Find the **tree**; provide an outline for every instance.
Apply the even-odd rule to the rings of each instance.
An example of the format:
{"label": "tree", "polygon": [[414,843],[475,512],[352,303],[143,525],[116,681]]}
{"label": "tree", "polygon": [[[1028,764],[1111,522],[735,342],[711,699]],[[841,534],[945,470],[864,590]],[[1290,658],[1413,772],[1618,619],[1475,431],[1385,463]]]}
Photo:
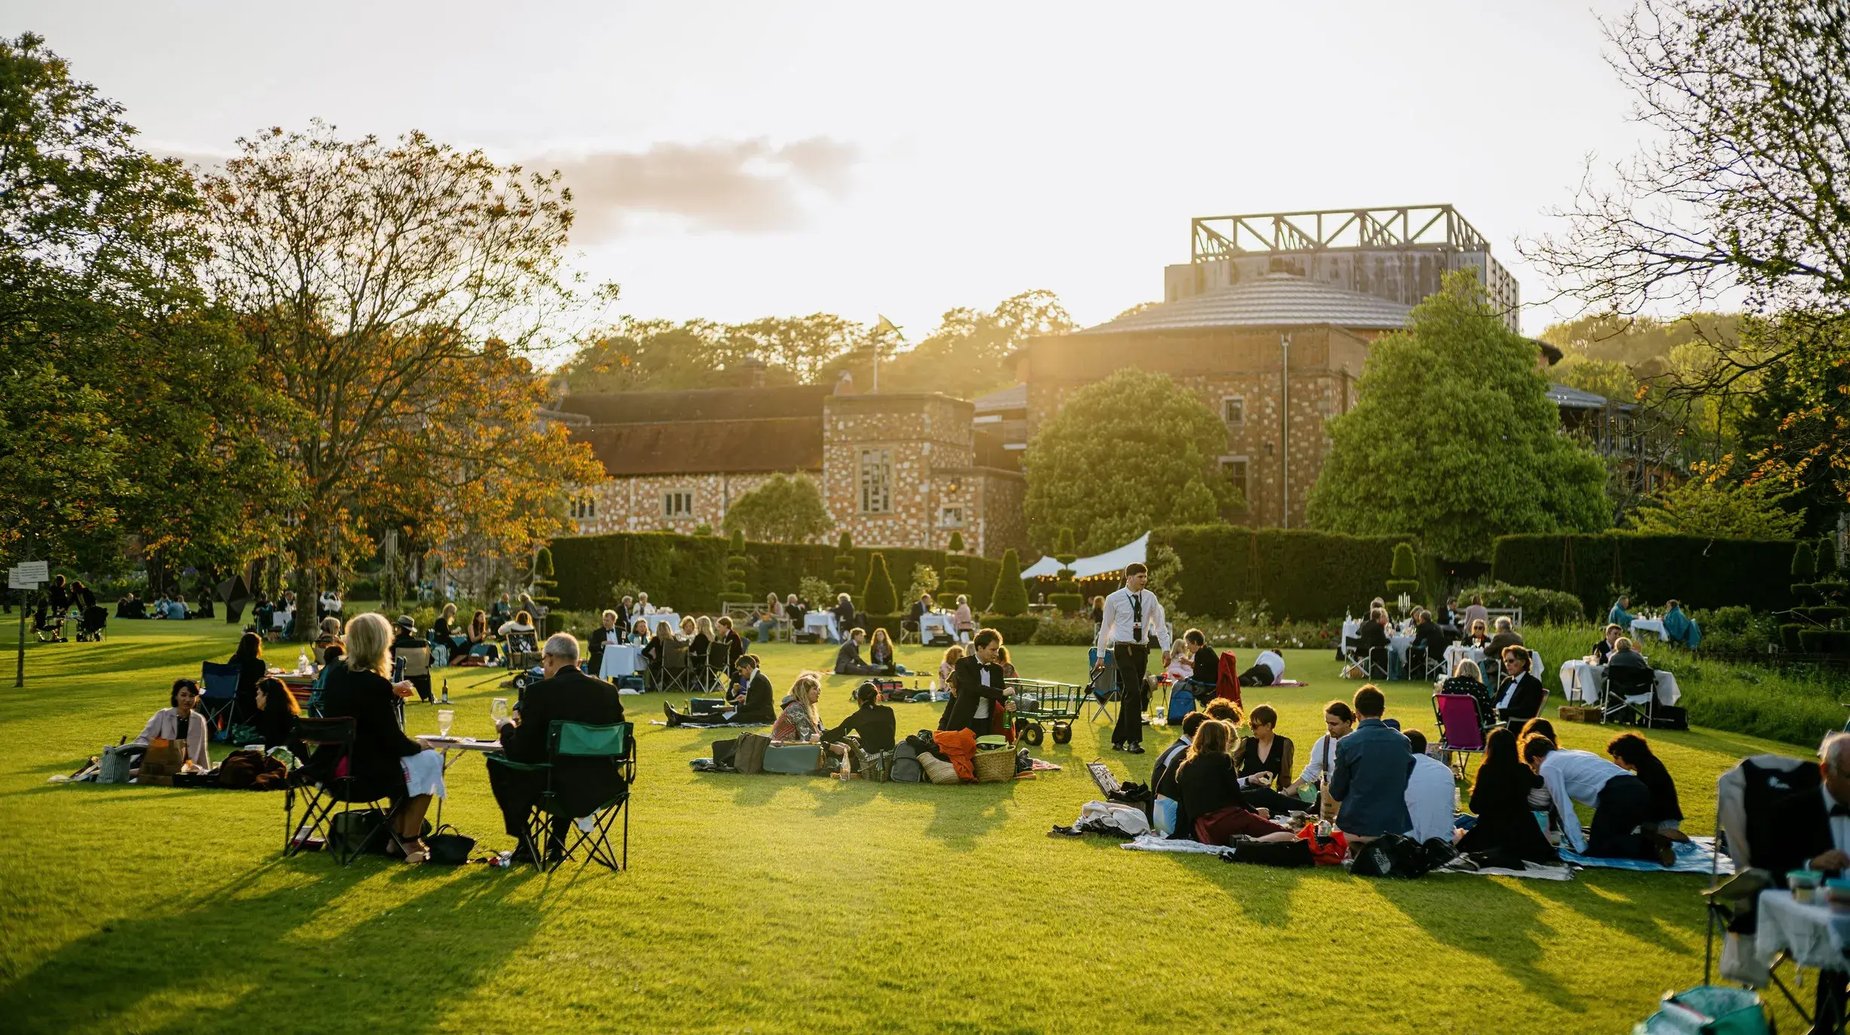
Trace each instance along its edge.
{"label": "tree", "polygon": [[996,583],[990,596],[988,612],[992,614],[1007,616],[1021,615],[1027,613],[1029,602],[1026,588],[1021,576],[1021,569],[1018,552],[1013,548],[1008,548],[1001,559]]}
{"label": "tree", "polygon": [[1838,570],[1838,557],[1834,540],[1829,536],[1823,536],[1818,541],[1816,551],[1816,566],[1817,572],[1821,578],[1834,578]]}
{"label": "tree", "polygon": [[1804,522],[1803,511],[1793,515],[1780,507],[1781,492],[1773,481],[1729,482],[1727,464],[1715,466],[1697,464],[1689,480],[1649,498],[1634,518],[1633,526],[1643,532],[1724,538],[1789,539],[1799,534]]}
{"label": "tree", "polygon": [[751,540],[761,542],[795,544],[812,542],[827,532],[832,523],[818,488],[808,476],[799,473],[790,475],[778,474],[738,498],[726,512],[721,525],[729,534],[742,533]]}
{"label": "tree", "polygon": [[[1310,523],[1318,529],[1355,534],[1421,533],[1426,548],[1450,560],[1488,559],[1492,538],[1504,533],[1602,529],[1609,524],[1603,464],[1587,447],[1562,435],[1557,410],[1547,397],[1547,381],[1536,369],[1533,343],[1503,326],[1478,282],[1467,271],[1448,276],[1441,290],[1414,308],[1407,328],[1373,341],[1358,388],[1358,405],[1328,422],[1332,446],[1307,504]],[[1357,501],[1358,487],[1366,487],[1366,505]]]}
{"label": "tree", "polygon": [[[959,307],[943,313],[939,326],[911,347],[881,364],[880,383],[883,391],[935,391],[963,398],[973,398],[1014,382],[1008,358],[1032,337],[1070,332],[1076,326],[1056,295],[1047,290],[1031,290],[1012,296],[988,311]],[[862,383],[863,370],[855,368],[856,383]]]}
{"label": "tree", "polygon": [[312,599],[322,576],[394,529],[411,529],[413,540],[431,548],[448,540],[519,555],[552,534],[565,532],[564,488],[602,477],[587,447],[535,416],[549,393],[527,359],[584,299],[562,264],[572,210],[557,173],[534,174],[438,143],[415,130],[386,145],[373,136],[344,141],[326,124],[315,121],[305,133],[274,129],[238,142],[239,154],[201,182],[213,255],[207,283],[217,300],[241,314],[243,331],[258,347],[264,381],[299,408],[300,417],[279,430],[279,450],[300,473],[305,497],[289,541],[301,594]]}
{"label": "tree", "polygon": [[[1034,435],[1022,460],[1028,482],[1024,506],[1031,541],[1050,542],[1060,527],[1072,527],[1085,554],[1108,551],[1158,526],[1214,522],[1222,511],[1238,504],[1238,493],[1217,471],[1217,457],[1226,449],[1227,428],[1205,403],[1165,375],[1126,367],[1103,380],[1078,389]],[[1100,472],[1111,472],[1113,491],[1099,492]]]}
{"label": "tree", "polygon": [[[1589,175],[1567,216],[1571,228],[1561,239],[1543,238],[1525,250],[1559,285],[1597,309],[1630,316],[1657,301],[1703,304],[1733,290],[1745,294],[1750,312],[1786,319],[1842,320],[1850,301],[1850,208],[1850,67],[1850,8],[1831,0],[1642,0],[1632,11],[1605,24],[1610,64],[1634,97],[1634,117],[1651,131],[1637,155],[1601,176]],[[1751,350],[1723,346],[1703,377],[1675,388],[1691,396],[1725,394],[1781,363],[1791,370],[1840,368],[1850,356],[1806,353],[1804,335],[1784,335]],[[1850,435],[1831,435],[1830,409],[1843,413],[1843,399],[1830,397],[1821,410],[1801,404],[1783,416],[1801,424],[1819,423],[1817,452],[1764,455],[1759,473],[1798,486],[1820,467],[1839,475],[1840,498],[1850,498]]]}
{"label": "tree", "polygon": [[897,596],[884,554],[880,552],[874,552],[870,559],[868,579],[860,595],[861,609],[872,615],[891,615],[899,610]]}
{"label": "tree", "polygon": [[1835,527],[1836,515],[1850,505],[1850,314],[1797,313],[1755,324],[1753,334],[1779,339],[1767,349],[1785,354],[1767,367],[1740,423],[1740,450],[1753,466],[1749,477],[1769,478],[1792,490],[1781,503],[1788,512],[1809,512],[1808,531],[1821,534]]}
{"label": "tree", "polygon": [[1803,583],[1811,581],[1816,573],[1815,555],[1811,543],[1802,541],[1795,546],[1789,573],[1796,582]]}

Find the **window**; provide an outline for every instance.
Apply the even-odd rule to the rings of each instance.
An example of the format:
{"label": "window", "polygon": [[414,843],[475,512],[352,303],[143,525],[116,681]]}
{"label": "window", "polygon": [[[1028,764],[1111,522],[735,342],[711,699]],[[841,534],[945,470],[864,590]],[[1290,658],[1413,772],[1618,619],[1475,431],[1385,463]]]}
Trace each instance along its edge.
{"label": "window", "polygon": [[1225,396],[1222,400],[1224,422],[1231,426],[1242,426],[1244,422],[1244,398],[1240,396]]}
{"label": "window", "polygon": [[669,518],[691,517],[693,509],[693,495],[691,491],[677,491],[663,494],[663,516]]}
{"label": "window", "polygon": [[1220,464],[1222,472],[1229,482],[1240,494],[1242,508],[1250,506],[1248,474],[1248,457],[1221,457]]}
{"label": "window", "polygon": [[941,511],[941,528],[964,528],[964,509],[959,505],[958,507],[944,507]]}
{"label": "window", "polygon": [[588,519],[596,517],[596,501],[594,496],[588,495],[582,495],[572,499],[570,503],[570,514],[573,519]]}
{"label": "window", "polygon": [[891,498],[892,466],[891,451],[886,449],[862,449],[859,460],[860,512],[868,514],[888,513],[892,510]]}

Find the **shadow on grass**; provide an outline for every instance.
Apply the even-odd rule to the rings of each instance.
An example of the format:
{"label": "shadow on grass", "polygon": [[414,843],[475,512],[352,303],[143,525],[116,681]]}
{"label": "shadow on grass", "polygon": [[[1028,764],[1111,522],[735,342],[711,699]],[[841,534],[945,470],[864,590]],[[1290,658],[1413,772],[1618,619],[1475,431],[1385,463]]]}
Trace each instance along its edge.
{"label": "shadow on grass", "polygon": [[[1396,908],[1434,939],[1485,961],[1518,983],[1526,992],[1570,1013],[1584,1010],[1584,991],[1564,987],[1545,966],[1553,954],[1548,943],[1553,932],[1541,922],[1543,903],[1502,878],[1462,876],[1431,877],[1416,881],[1368,880],[1366,884],[1380,901]],[[1473,880],[1471,913],[1461,915],[1455,907],[1456,884]],[[1550,889],[1572,886],[1549,884]]]}

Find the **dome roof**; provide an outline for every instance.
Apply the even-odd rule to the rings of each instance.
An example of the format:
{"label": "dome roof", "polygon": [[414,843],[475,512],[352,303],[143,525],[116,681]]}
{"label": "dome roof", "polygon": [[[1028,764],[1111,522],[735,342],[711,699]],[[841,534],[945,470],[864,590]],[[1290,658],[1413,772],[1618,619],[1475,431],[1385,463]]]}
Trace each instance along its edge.
{"label": "dome roof", "polygon": [[1197,296],[1158,304],[1078,332],[1082,334],[1106,334],[1244,327],[1288,327],[1324,325],[1359,329],[1396,330],[1405,326],[1412,308],[1374,296],[1346,290],[1290,273],[1277,272]]}

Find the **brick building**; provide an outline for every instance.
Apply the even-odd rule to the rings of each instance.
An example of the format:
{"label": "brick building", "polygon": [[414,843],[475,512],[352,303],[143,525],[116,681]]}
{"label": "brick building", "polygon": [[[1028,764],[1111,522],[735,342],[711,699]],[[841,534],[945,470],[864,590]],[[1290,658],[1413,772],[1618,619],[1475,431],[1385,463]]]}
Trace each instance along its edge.
{"label": "brick building", "polygon": [[1024,483],[1015,454],[1003,449],[998,435],[975,424],[972,403],[936,394],[858,394],[848,379],[834,386],[795,386],[567,395],[552,413],[570,427],[572,436],[591,445],[608,476],[604,482],[575,489],[569,508],[580,533],[664,530],[689,533],[702,524],[718,530],[732,502],[778,473],[807,475],[818,487],[834,525],[831,536],[848,531],[857,545],[945,549],[953,532],[960,532],[968,551],[991,556],[1025,544]]}

